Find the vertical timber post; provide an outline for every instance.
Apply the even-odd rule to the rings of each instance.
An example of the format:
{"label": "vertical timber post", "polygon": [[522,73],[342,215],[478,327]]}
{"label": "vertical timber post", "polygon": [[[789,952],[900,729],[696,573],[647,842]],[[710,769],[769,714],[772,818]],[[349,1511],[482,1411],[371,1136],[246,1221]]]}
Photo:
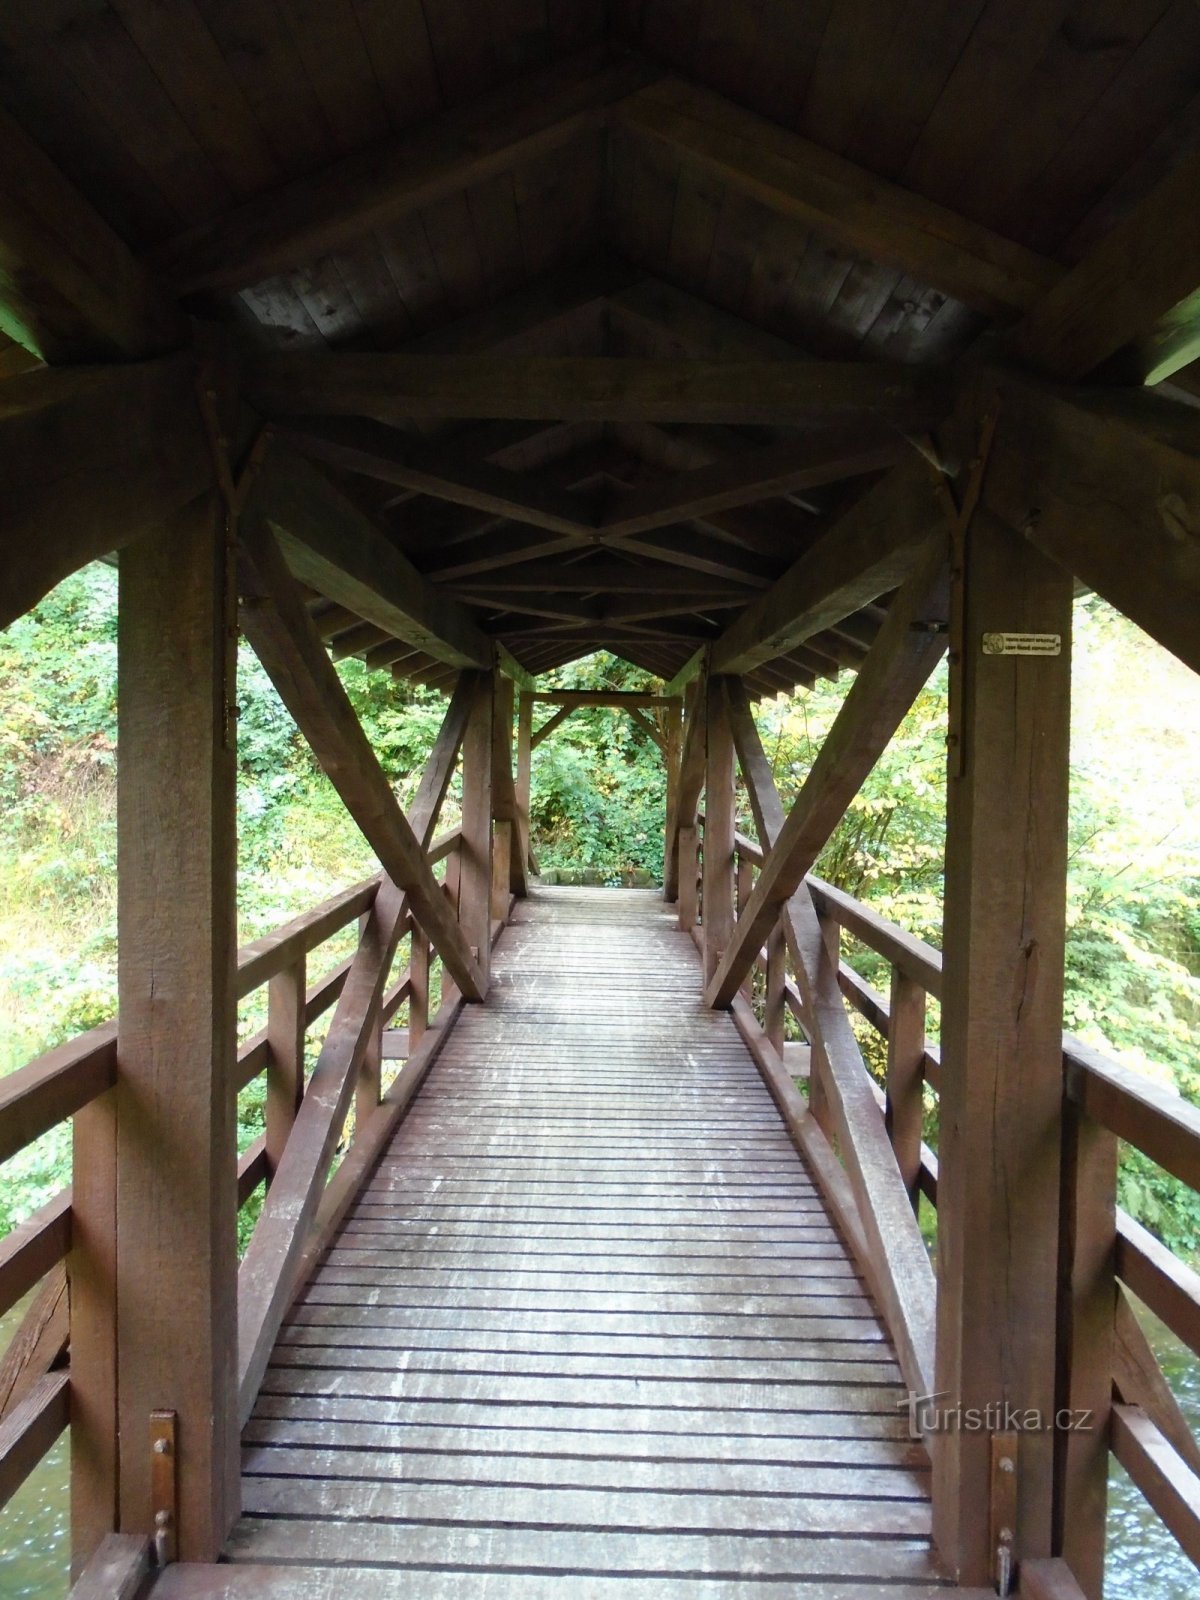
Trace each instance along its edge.
{"label": "vertical timber post", "polygon": [[734,808],[735,754],[724,679],[710,676],[706,684],[706,708],[707,726],[702,904],[705,978],[706,983],[713,977],[731,937],[735,919],[735,813]]}
{"label": "vertical timber post", "polygon": [[529,693],[522,691],[518,698],[517,745],[515,788],[517,815],[517,836],[513,846],[522,853],[526,883],[537,868],[530,845],[530,821],[533,699]]}
{"label": "vertical timber post", "polygon": [[306,961],[302,954],[294,963],[269,980],[267,1035],[269,1054],[266,1085],[265,1133],[269,1180],[276,1170],[289,1136],[304,1093],[305,1039]]}
{"label": "vertical timber post", "polygon": [[120,1526],[126,1532],[153,1534],[151,1460],[147,1439],[152,1411],[174,1411],[178,1423],[177,1548],[181,1560],[214,1561],[239,1508],[239,1444],[236,1405],[237,1260],[234,1061],[236,1023],[235,612],[230,551],[215,496],[189,507],[170,530],[125,548],[120,562],[118,863],[119,1011],[117,1110],[117,1345]]}
{"label": "vertical timber post", "polygon": [[520,849],[518,820],[507,798],[513,791],[512,768],[513,681],[497,670],[493,675],[494,690],[492,722],[492,766],[491,787],[493,815],[491,921],[507,922],[511,894],[515,852]]}
{"label": "vertical timber post", "polygon": [[998,1559],[989,1530],[992,1434],[1005,1431],[1004,1406],[1043,1423],[1020,1432],[1013,1552],[1017,1560],[1051,1556],[1062,1107],[1062,1008],[1066,870],[1072,577],[989,514],[978,512],[967,533],[961,583],[961,633],[951,640],[952,723],[963,742],[950,761],[945,901],[936,1376],[939,1409],[977,1409],[992,1422],[980,1432],[950,1426],[933,1434],[934,1534],[942,1554],[965,1586],[994,1583]]}
{"label": "vertical timber post", "polygon": [[919,985],[897,969],[893,969],[890,996],[886,1082],[885,1123],[901,1174],[915,1210],[919,1210],[924,1101],[923,1091],[926,1030],[926,995]]}
{"label": "vertical timber post", "polygon": [[493,679],[491,673],[480,673],[476,679],[467,727],[462,746],[462,820],[461,845],[458,854],[458,895],[459,919],[467,944],[474,950],[485,979],[489,968],[492,873],[491,856]]}
{"label": "vertical timber post", "polygon": [[678,868],[678,856],[674,862],[674,884],[672,894],[667,894],[673,875],[670,858],[672,851],[672,834],[678,809],[681,773],[682,745],[682,700],[676,699],[668,704],[666,711],[665,746],[663,754],[665,773],[665,811],[663,879],[664,885],[664,898],[674,898],[678,892],[677,874]]}
{"label": "vertical timber post", "polygon": [[1064,1557],[1088,1600],[1103,1600],[1117,1284],[1115,1270],[1118,1138],[1068,1100],[1064,1108],[1057,1407],[1090,1419],[1087,1427],[1056,1431],[1055,1553]]}

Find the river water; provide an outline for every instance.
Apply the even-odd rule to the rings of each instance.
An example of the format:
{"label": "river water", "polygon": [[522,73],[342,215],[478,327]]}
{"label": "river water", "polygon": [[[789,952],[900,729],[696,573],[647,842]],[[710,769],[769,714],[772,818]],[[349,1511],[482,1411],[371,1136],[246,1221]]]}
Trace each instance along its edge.
{"label": "river water", "polygon": [[[68,1448],[65,1434],[0,1515],[0,1596],[5,1600],[63,1600],[68,1592]],[[1110,1497],[1108,1573],[1105,1588],[1105,1600],[1200,1600],[1200,1576],[1121,1469],[1114,1466]],[[1155,1319],[1144,1319],[1152,1344],[1193,1427],[1200,1433],[1200,1362]],[[20,1306],[0,1321],[0,1350],[4,1346],[21,1311]]]}

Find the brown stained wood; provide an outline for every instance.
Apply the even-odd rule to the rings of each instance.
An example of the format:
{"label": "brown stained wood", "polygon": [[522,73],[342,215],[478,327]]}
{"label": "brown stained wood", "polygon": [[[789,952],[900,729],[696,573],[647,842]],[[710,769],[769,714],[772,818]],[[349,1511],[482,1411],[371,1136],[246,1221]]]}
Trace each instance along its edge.
{"label": "brown stained wood", "polygon": [[1122,1282],[1194,1352],[1200,1353],[1200,1275],[1178,1258],[1140,1224],[1123,1212],[1118,1212],[1116,1221],[1115,1272]]}
{"label": "brown stained wood", "polygon": [[687,157],[689,162],[779,214],[799,223],[838,248],[905,273],[989,315],[1001,317],[1034,306],[1059,278],[1055,265],[967,219],[891,183],[697,85],[671,77],[638,93],[617,110],[619,122]]}
{"label": "brown stained wood", "polygon": [[[939,1143],[938,1347],[936,1385],[967,1406],[986,1406],[999,1398],[1048,1416],[1053,1413],[1062,1123],[1062,1006],[1072,582],[1069,575],[981,510],[967,531],[961,632],[951,670],[952,726],[961,730],[961,760],[950,761],[942,1002],[941,1136]],[[934,1446],[936,1536],[964,1582],[985,1582],[993,1566],[987,1513],[991,1468],[987,1436],[942,1432]],[[1052,1554],[1053,1432],[1048,1430],[1022,1437],[1015,1552],[1017,1560]],[[1059,635],[1060,654],[1039,657],[984,654],[984,634],[999,631]]]}
{"label": "brown stained wood", "polygon": [[[341,1536],[354,1540],[368,1506],[403,1506],[388,1548],[418,1583],[478,1585],[501,1551],[506,1576],[527,1586],[570,1574],[602,1561],[593,1530],[606,1527],[601,1584],[662,1571],[691,1529],[704,1530],[709,1553],[689,1570],[709,1570],[713,1540],[729,1542],[719,1570],[746,1583],[762,1572],[763,1539],[784,1540],[772,1571],[777,1579],[839,1571],[850,1600],[857,1582],[901,1578],[929,1559],[919,1450],[903,1440],[897,1373],[870,1306],[728,1019],[698,1010],[685,996],[696,975],[695,954],[652,891],[532,890],[493,951],[494,984],[487,1004],[463,1009],[425,1082],[369,1160],[352,1149],[334,1181],[346,1219],[284,1327],[246,1437],[246,1517],[230,1544],[230,1580],[270,1556],[285,1525],[317,1564],[332,1560]],[[545,1093],[591,1060],[586,1102],[568,1092],[551,1119]],[[653,1089],[670,1121],[628,1120],[631,1088]],[[899,1566],[886,1537],[856,1561],[863,1529],[909,1534]],[[336,1514],[324,1544],[307,1543],[316,1502]],[[780,1242],[757,1223],[763,1204],[779,1207]],[[770,1516],[745,1491],[773,1476]],[[756,1154],[783,1175],[775,1192],[754,1171]],[[409,1482],[408,1443],[423,1451],[420,1483]],[[734,1199],[743,1178],[750,1194],[779,1193],[774,1202]],[[444,1521],[435,1559],[425,1520]],[[367,1458],[382,1426],[392,1447]],[[475,1554],[459,1543],[458,1524],[472,1530]]]}
{"label": "brown stained wood", "polygon": [[1200,538],[1192,511],[1200,481],[1200,430],[1195,409],[1140,391],[1060,391],[1000,374],[989,376],[980,394],[999,394],[1000,413],[984,486],[984,504],[1034,546],[1097,592],[1193,669],[1200,670],[1200,641],[1192,620],[1200,599]]}
{"label": "brown stained wood", "polygon": [[265,1116],[265,1148],[268,1173],[276,1172],[304,1094],[306,1014],[306,962],[302,958],[269,979],[266,1042],[268,1056]]}
{"label": "brown stained wood", "polygon": [[1125,1404],[1139,1407],[1159,1430],[1191,1471],[1200,1475],[1200,1446],[1171,1388],[1126,1291],[1118,1286],[1115,1297],[1114,1332],[1111,1341],[1112,1363],[1112,1383],[1117,1399]]}
{"label": "brown stained wood", "polygon": [[515,802],[517,818],[517,836],[515,842],[527,880],[537,869],[530,842],[530,802],[531,794],[533,701],[529,689],[522,689],[517,699],[517,721],[515,787]]}
{"label": "brown stained wood", "polygon": [[364,415],[386,420],[410,417],[733,423],[757,423],[778,426],[862,411],[915,428],[927,424],[944,411],[946,400],[940,376],[898,366],[857,362],[643,359],[594,356],[522,356],[323,353],[247,355],[243,364],[247,395],[267,416]]}
{"label": "brown stained wood", "polygon": [[71,1590],[70,1600],[138,1600],[152,1565],[150,1541],[138,1535],[110,1533],[100,1543],[95,1553],[78,1576]]}
{"label": "brown stained wood", "polygon": [[[8,1233],[0,1243],[0,1314],[5,1313],[62,1260],[70,1249],[72,1236],[71,1192],[68,1186]],[[0,1410],[4,1402],[0,1394]]]}
{"label": "brown stained wood", "polygon": [[712,978],[727,948],[735,922],[735,756],[730,726],[727,687],[723,679],[711,675],[706,681],[706,731],[705,808],[703,836],[703,882],[702,893],[705,978]]}
{"label": "brown stained wood", "polygon": [[70,1319],[66,1267],[60,1262],[48,1272],[0,1356],[0,1422],[19,1406],[41,1379],[52,1370],[62,1365],[70,1339]]}
{"label": "brown stained wood", "polygon": [[1073,1102],[1097,1122],[1131,1143],[1191,1187],[1200,1187],[1200,1111],[1177,1094],[1163,1088],[1145,1074],[1124,1067],[1083,1041],[1069,1037],[1063,1039],[1066,1062],[1066,1092]]}
{"label": "brown stained wood", "polygon": [[820,537],[761,598],[755,600],[712,646],[712,670],[727,673],[745,673],[789,651],[897,587],[908,574],[921,549],[946,521],[946,511],[928,464],[915,456],[890,472]]}
{"label": "brown stained wood", "polygon": [[1059,1233],[1058,1372],[1056,1395],[1057,1406],[1089,1421],[1087,1427],[1057,1431],[1054,1548],[1067,1558],[1084,1591],[1100,1600],[1104,1587],[1111,1408],[1115,1367],[1114,1312],[1120,1291],[1115,1282],[1115,1206],[1118,1154],[1116,1137],[1068,1103],[1063,1115],[1060,1229]]}
{"label": "brown stained wood", "polygon": [[587,499],[544,485],[532,474],[517,474],[483,462],[444,468],[395,429],[364,419],[332,419],[277,429],[281,439],[310,458],[425,495],[521,523],[587,539],[595,534],[595,522]]}
{"label": "brown stained wood", "polygon": [[1192,1561],[1200,1565],[1200,1478],[1183,1461],[1162,1433],[1139,1407],[1121,1404],[1113,1406],[1113,1453]]}
{"label": "brown stained wood", "polygon": [[705,993],[706,1004],[729,1004],[775,923],[781,907],[795,895],[824,845],[945,651],[945,636],[928,626],[946,623],[949,602],[946,545],[939,539],[928,543],[889,609],[887,619],[861,669],[760,872],[750,904],[739,920],[727,950]]}
{"label": "brown stained wood", "polygon": [[235,762],[232,731],[234,621],[229,557],[216,504],[210,498],[165,532],[129,547],[120,562],[119,734],[123,756],[118,798],[119,1056],[116,1108],[117,1371],[120,1516],[126,1531],[152,1534],[147,1424],[151,1409],[171,1409],[190,1444],[178,1473],[178,1550],[187,1559],[211,1559],[217,1554],[238,1506],[234,1328],[236,1324],[236,1189],[233,1079],[235,1040]]}
{"label": "brown stained wood", "polygon": [[489,667],[492,649],[464,609],[425,580],[377,524],[306,460],[274,446],[268,453],[245,509],[243,527],[271,526],[280,539],[289,568],[296,578],[421,652],[454,667]]}
{"label": "brown stained wood", "polygon": [[923,1084],[926,1047],[926,994],[902,974],[893,971],[889,1011],[885,1125],[903,1179],[916,1209],[918,1205],[924,1110]]}
{"label": "brown stained wood", "polygon": [[[681,841],[683,829],[688,828],[695,834],[695,820],[705,776],[705,690],[703,677],[690,682],[685,700],[682,748],[679,761],[679,775],[673,796],[673,804],[667,814],[666,825],[663,898],[670,903],[677,898],[682,880],[683,845]],[[695,839],[688,844],[692,855],[691,866],[695,865]],[[694,884],[687,892],[694,903]],[[692,923],[681,920],[680,927],[690,927]]]}
{"label": "brown stained wood", "polygon": [[1079,380],[1120,350],[1123,369],[1134,382],[1157,383],[1200,355],[1200,242],[1194,198],[1200,178],[1200,158],[1194,153],[1186,157],[1033,306],[1014,333],[1015,347],[1024,360],[1057,378]]}
{"label": "brown stained wood", "polygon": [[671,524],[709,517],[724,510],[779,497],[894,466],[911,448],[898,432],[869,424],[808,432],[800,440],[744,452],[709,467],[701,467],[662,483],[655,483],[622,494],[606,510],[597,532],[608,541]]}
{"label": "brown stained wood", "polygon": [[0,1162],[6,1160],[103,1093],[116,1082],[116,1024],[104,1024],[43,1055],[0,1081]]}
{"label": "brown stained wood", "polygon": [[237,971],[238,997],[243,998],[269,979],[300,964],[303,957],[368,910],[378,889],[380,879],[376,876],[339,892],[317,906],[241,949],[238,954]]}
{"label": "brown stained wood", "polygon": [[35,605],[54,585],[78,567],[125,546],[164,523],[209,485],[212,468],[194,393],[195,369],[189,358],[175,357],[130,365],[35,372],[0,384],[0,457],[4,462],[4,494],[0,504],[0,532],[5,548],[5,579],[0,601],[0,628]]}
{"label": "brown stained wood", "polygon": [[1020,1593],[1024,1600],[1087,1600],[1086,1594],[1077,1581],[1068,1562],[1060,1558],[1045,1558],[1023,1562],[1021,1568]]}
{"label": "brown stained wood", "polygon": [[7,112],[0,111],[0,280],[0,328],[16,342],[49,364],[141,358],[175,347],[182,338],[181,319],[169,299],[120,238],[47,155]]}
{"label": "brown stained wood", "polygon": [[269,1183],[271,1169],[266,1150],[265,1136],[257,1140],[243,1152],[238,1161],[237,1174],[237,1204],[240,1211],[259,1187]]}
{"label": "brown stained wood", "polygon": [[[273,1342],[294,1289],[294,1278],[322,1202],[322,1186],[355,1089],[356,1075],[378,1016],[398,943],[409,919],[409,896],[385,880],[373,902],[323,1046],[274,1175],[274,1180],[240,1269],[238,1289],[238,1400],[243,1422],[252,1407]],[[428,850],[466,732],[468,717],[477,689],[476,677],[463,675],[453,695],[411,808],[418,849]],[[435,881],[434,892],[445,914],[453,916],[447,897]]]}
{"label": "brown stained wood", "polygon": [[475,677],[462,748],[462,830],[457,858],[459,875],[458,912],[462,935],[482,971],[487,974],[490,948],[490,915],[492,880],[491,837],[493,806],[493,678],[482,674]]}
{"label": "brown stained wood", "polygon": [[270,533],[264,527],[242,527],[239,543],[239,582],[243,597],[244,631],[339,794],[392,879],[410,898],[413,911],[467,997],[478,998],[486,985],[434,880],[415,830],[400,808],[322,646]]}
{"label": "brown stained wood", "polygon": [[285,269],[318,259],[379,228],[392,227],[405,218],[535,156],[560,149],[589,128],[599,129],[609,106],[648,82],[653,70],[630,58],[611,60],[602,48],[586,51],[440,115],[415,134],[361,151],[213,221],[190,229],[151,254],[154,269],[172,279],[178,292],[246,287]]}
{"label": "brown stained wood", "polygon": [[56,1371],[39,1379],[26,1396],[0,1423],[0,1505],[6,1504],[66,1427],[70,1416],[70,1385],[66,1373]]}
{"label": "brown stained wood", "polygon": [[[836,944],[831,948],[810,897],[804,890],[783,907],[782,923],[813,1045],[808,1106],[818,1124],[827,1111],[836,1131],[839,1149],[860,1216],[864,1245],[861,1257],[884,1311],[910,1390],[930,1393],[935,1288],[925,1248],[874,1099],[874,1087],[854,1038],[838,986]],[[768,850],[768,863],[786,825],[783,810],[743,687],[729,686],[730,722],[737,756],[760,838]]]}

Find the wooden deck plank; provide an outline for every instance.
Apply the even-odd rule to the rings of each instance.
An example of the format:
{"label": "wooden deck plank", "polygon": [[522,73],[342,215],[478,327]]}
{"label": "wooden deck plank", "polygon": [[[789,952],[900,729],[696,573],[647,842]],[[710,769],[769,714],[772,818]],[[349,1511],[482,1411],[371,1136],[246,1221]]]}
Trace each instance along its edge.
{"label": "wooden deck plank", "polygon": [[695,945],[652,891],[535,890],[495,949],[488,1002],[466,1010],[408,1115],[284,1323],[243,1441],[243,1510],[216,1590],[160,1579],[159,1596],[325,1595],[323,1572],[352,1573],[356,1595],[401,1580],[423,1596],[572,1594],[573,1600],[776,1593],[782,1580],[818,1585],[823,1596],[865,1600],[884,1583],[892,1600],[940,1592],[931,1552],[928,1457],[908,1436],[899,1366],[875,1307],[730,1018],[702,1007]]}

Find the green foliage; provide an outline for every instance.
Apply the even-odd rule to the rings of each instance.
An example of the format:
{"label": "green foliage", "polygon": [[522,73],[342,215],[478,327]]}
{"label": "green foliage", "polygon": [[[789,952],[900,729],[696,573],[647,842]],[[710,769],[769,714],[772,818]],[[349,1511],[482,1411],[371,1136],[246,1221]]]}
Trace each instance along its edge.
{"label": "green foliage", "polygon": [[[1065,1012],[1065,1026],[1200,1104],[1200,1068],[1195,1045],[1200,1017],[1200,747],[1194,733],[1200,718],[1200,687],[1193,675],[1102,602],[1092,596],[1076,603]],[[923,691],[818,862],[817,872],[932,944],[940,947],[945,800],[946,669],[942,666]],[[841,682],[762,706],[758,720],[785,802],[795,797],[848,688]],[[1177,1249],[1193,1254],[1200,1250],[1200,1198],[1134,1151],[1126,1150],[1121,1162],[1120,1203]],[[886,991],[888,969],[882,958],[847,941],[847,956],[867,980]],[[881,1074],[885,1056],[866,1024],[860,1030],[868,1065]],[[927,1138],[936,1147],[936,1101],[928,1097]],[[931,1008],[931,1034],[937,1038],[937,1008]]]}
{"label": "green foliage", "polygon": [[[587,707],[577,709],[536,749],[531,768],[531,830],[533,847],[541,868],[588,868],[615,882],[637,868],[661,880],[665,809],[665,782],[661,754],[647,732],[624,712]],[[641,691],[661,687],[648,674],[602,653],[545,676],[544,687]],[[551,708],[541,707],[534,723],[547,720]]]}

